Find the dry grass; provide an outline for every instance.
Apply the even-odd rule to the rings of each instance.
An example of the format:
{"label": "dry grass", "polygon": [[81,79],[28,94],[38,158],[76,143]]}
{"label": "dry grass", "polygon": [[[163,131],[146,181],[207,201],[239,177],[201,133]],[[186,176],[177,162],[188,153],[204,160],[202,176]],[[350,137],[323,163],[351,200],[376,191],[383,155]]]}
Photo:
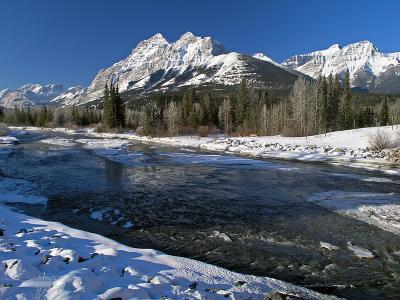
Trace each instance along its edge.
{"label": "dry grass", "polygon": [[197,130],[197,135],[200,137],[207,137],[210,133],[210,128],[207,126],[199,126]]}
{"label": "dry grass", "polygon": [[379,151],[385,150],[393,147],[393,142],[389,134],[386,133],[382,131],[378,130],[376,133],[369,138],[369,146],[372,150]]}
{"label": "dry grass", "polygon": [[4,136],[9,134],[10,131],[7,125],[2,123],[0,123],[0,136]]}

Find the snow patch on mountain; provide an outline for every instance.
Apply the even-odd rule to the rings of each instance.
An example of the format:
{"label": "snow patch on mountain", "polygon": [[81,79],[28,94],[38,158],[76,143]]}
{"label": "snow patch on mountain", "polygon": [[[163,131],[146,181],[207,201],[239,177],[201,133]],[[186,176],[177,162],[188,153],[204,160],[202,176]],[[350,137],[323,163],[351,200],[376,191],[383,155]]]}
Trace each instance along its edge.
{"label": "snow patch on mountain", "polygon": [[54,84],[44,85],[30,83],[22,86],[16,89],[5,89],[0,92],[0,107],[11,108],[17,107],[21,108],[36,107],[50,104],[51,102],[60,103],[64,105],[75,104],[71,102],[84,93],[84,88],[79,86],[70,88],[66,90],[61,84]]}
{"label": "snow patch on mountain", "polygon": [[399,52],[395,53],[381,53],[376,46],[369,41],[361,41],[342,47],[337,44],[333,45],[327,49],[313,52],[308,54],[296,55],[283,62],[282,65],[298,71],[314,78],[321,76],[338,75],[342,78],[347,70],[349,70],[351,82],[352,86],[357,88],[370,89],[378,88],[384,85],[386,89],[390,89],[391,87],[386,86],[388,78],[386,76],[393,78],[389,73],[396,68],[400,68],[400,56]]}

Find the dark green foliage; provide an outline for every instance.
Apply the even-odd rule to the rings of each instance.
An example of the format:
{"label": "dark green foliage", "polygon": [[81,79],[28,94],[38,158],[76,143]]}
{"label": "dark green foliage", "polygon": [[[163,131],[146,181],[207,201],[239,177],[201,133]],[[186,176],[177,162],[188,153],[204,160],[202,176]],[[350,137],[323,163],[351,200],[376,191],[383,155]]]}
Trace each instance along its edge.
{"label": "dark green foliage", "polygon": [[237,98],[237,99],[234,110],[234,124],[236,128],[243,127],[244,124],[247,119],[248,115],[249,100],[246,80],[242,78],[242,80],[239,87],[239,92]]}
{"label": "dark green foliage", "polygon": [[379,109],[379,124],[382,126],[388,125],[389,121],[389,112],[388,101],[386,97],[382,102]]}
{"label": "dark green foliage", "polygon": [[104,92],[103,116],[102,122],[105,127],[110,129],[117,128],[121,128],[125,126],[125,108],[121,97],[119,93],[118,86],[116,87],[111,84],[109,88],[106,84]]}
{"label": "dark green foliage", "polygon": [[351,98],[350,77],[349,71],[347,71],[345,76],[343,89],[343,93],[341,99],[339,116],[340,120],[340,125],[342,130],[345,130],[353,128],[353,113],[351,103]]}
{"label": "dark green foliage", "polygon": [[328,97],[328,87],[327,82],[325,77],[323,77],[319,84],[317,94],[318,104],[318,112],[319,118],[318,116],[320,132],[325,133],[328,131],[329,122]]}
{"label": "dark green foliage", "polygon": [[372,108],[370,107],[363,107],[362,109],[358,110],[355,111],[355,119],[356,127],[360,128],[365,127],[369,127],[374,126],[374,112]]}
{"label": "dark green foliage", "polygon": [[149,103],[145,106],[141,122],[141,126],[143,127],[143,131],[144,135],[153,135],[155,132],[160,123],[160,119],[161,115],[160,110],[154,103]]}

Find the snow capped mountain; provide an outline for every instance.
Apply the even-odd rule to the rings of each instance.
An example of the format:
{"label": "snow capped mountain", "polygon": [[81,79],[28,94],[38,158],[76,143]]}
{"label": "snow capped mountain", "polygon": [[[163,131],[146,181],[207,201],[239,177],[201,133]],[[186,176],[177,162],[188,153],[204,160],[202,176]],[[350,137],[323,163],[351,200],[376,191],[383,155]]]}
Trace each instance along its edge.
{"label": "snow capped mountain", "polygon": [[55,104],[63,106],[67,106],[74,105],[79,103],[79,98],[83,95],[86,90],[84,87],[80,86],[74,86],[76,87],[71,87],[69,88],[59,95],[51,100],[49,101],[53,104]]}
{"label": "snow capped mountain", "polygon": [[269,57],[262,53],[256,53],[252,56],[255,58],[269,62],[274,64],[278,66],[282,66],[280,64],[274,61]]}
{"label": "snow capped mountain", "polygon": [[326,50],[316,51],[308,54],[296,55],[282,63],[283,66],[293,69],[312,77],[316,78],[320,76],[339,75],[339,77],[343,77],[347,69],[350,73],[351,83],[354,88],[379,92],[400,92],[400,53],[381,53],[374,44],[368,41],[362,41],[342,47],[337,44],[333,45]]}
{"label": "snow capped mountain", "polygon": [[[271,61],[262,61],[234,52],[228,52],[221,43],[209,37],[197,37],[188,31],[176,41],[170,44],[161,34],[157,34],[150,38],[139,43],[127,58],[98,73],[82,99],[83,102],[88,102],[101,97],[106,83],[118,84],[120,91],[133,91],[137,93],[147,93],[171,90],[190,85],[219,85],[228,86],[238,84],[243,77],[249,78],[256,83],[272,86],[282,86],[288,83],[275,81],[271,75],[276,72],[284,72],[276,70]],[[286,80],[291,83],[293,78]],[[265,72],[272,73],[266,76]]]}
{"label": "snow capped mountain", "polygon": [[351,83],[354,88],[376,92],[400,93],[400,52],[390,53],[381,53],[370,41],[363,41],[342,47],[336,43],[327,49],[305,54],[293,56],[281,64],[274,61],[263,53],[256,53],[252,56],[227,51],[222,44],[210,37],[198,37],[187,31],[176,42],[169,42],[159,33],[139,43],[126,58],[108,68],[99,71],[88,88],[77,86],[66,89],[60,84],[41,85],[37,84],[27,84],[15,90],[9,89],[0,90],[0,106],[10,108],[17,107],[33,107],[47,104],[57,106],[64,106],[85,104],[101,98],[105,84],[118,85],[121,92],[126,92],[127,98],[131,99],[136,95],[144,95],[152,93],[171,92],[190,86],[200,86],[212,90],[221,90],[238,84],[243,77],[254,87],[277,89],[289,89],[299,75],[304,74],[314,78],[323,75],[337,74],[342,78],[348,68],[351,76]]}
{"label": "snow capped mountain", "polygon": [[84,89],[81,87],[74,87],[67,90],[60,84],[51,84],[43,86],[39,84],[26,84],[15,90],[7,89],[0,91],[0,106],[7,108],[13,108],[16,106],[20,108],[35,107],[49,104],[53,101],[58,102],[65,102],[70,100],[76,98],[78,94],[81,95]]}

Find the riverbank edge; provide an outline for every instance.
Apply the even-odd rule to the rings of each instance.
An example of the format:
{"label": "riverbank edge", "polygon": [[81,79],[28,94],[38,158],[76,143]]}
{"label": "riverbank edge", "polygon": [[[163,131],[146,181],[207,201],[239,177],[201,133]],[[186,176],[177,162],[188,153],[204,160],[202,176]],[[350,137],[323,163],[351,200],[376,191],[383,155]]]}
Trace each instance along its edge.
{"label": "riverbank edge", "polygon": [[[44,131],[60,132],[70,134],[85,134],[95,138],[116,139],[120,139],[136,141],[155,144],[177,148],[188,148],[204,150],[216,153],[220,153],[240,156],[257,159],[273,159],[287,161],[292,161],[322,163],[326,163],[364,169],[381,171],[390,175],[395,175],[400,176],[400,165],[392,162],[384,158],[384,155],[389,155],[387,151],[378,152],[370,151],[360,139],[365,139],[379,130],[389,132],[400,132],[399,125],[394,129],[390,126],[365,128],[330,133],[326,135],[311,136],[306,138],[302,137],[290,137],[286,138],[279,136],[251,137],[226,137],[221,135],[206,137],[189,136],[159,137],[141,136],[137,135],[133,132],[119,133],[96,133],[93,128],[70,129],[66,128],[16,127],[10,127],[11,130]],[[354,144],[364,144],[363,147],[353,147],[343,146],[347,142],[328,142],[332,137],[340,140],[340,134],[352,135],[356,136]],[[294,143],[288,143],[291,139]]]}

